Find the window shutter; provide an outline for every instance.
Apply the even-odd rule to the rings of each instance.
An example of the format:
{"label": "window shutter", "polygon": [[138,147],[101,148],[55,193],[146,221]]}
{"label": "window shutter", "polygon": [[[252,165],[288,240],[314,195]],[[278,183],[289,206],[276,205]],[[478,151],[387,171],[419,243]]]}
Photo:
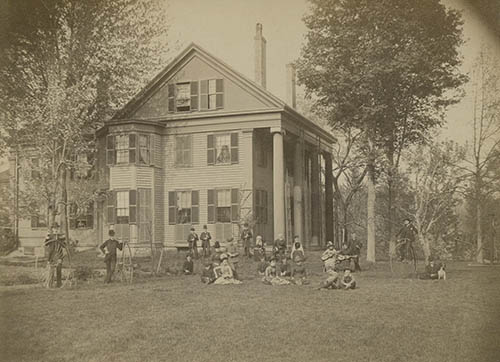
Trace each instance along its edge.
{"label": "window shutter", "polygon": [[175,84],[168,84],[167,88],[168,98],[168,112],[173,113],[171,112],[175,112]]}
{"label": "window shutter", "polygon": [[238,163],[239,158],[238,157],[238,133],[231,133],[231,163]]}
{"label": "window shutter", "polygon": [[190,101],[191,105],[191,110],[198,110],[198,82],[196,81],[192,82],[191,83],[191,99]]}
{"label": "window shutter", "polygon": [[191,210],[191,214],[192,224],[198,224],[199,222],[199,191],[192,191],[191,200],[191,205],[192,203]]}
{"label": "window shutter", "polygon": [[107,203],[107,218],[108,224],[115,224],[115,219],[116,214],[115,210],[116,206],[116,191],[111,191],[108,196]]}
{"label": "window shutter", "polygon": [[137,221],[137,194],[136,190],[129,190],[129,223],[136,223]]}
{"label": "window shutter", "polygon": [[235,223],[239,222],[239,189],[235,188],[231,189],[231,220],[234,224]]}
{"label": "window shutter", "polygon": [[176,224],[177,201],[176,191],[169,191],[168,194],[168,211],[169,215],[168,220],[169,218],[169,224],[173,225]]}
{"label": "window shutter", "polygon": [[211,189],[213,190],[207,190],[207,203],[208,207],[207,212],[208,216],[207,218],[207,222],[211,224],[215,223],[215,214],[216,204],[215,200],[216,194],[215,190]]}
{"label": "window shutter", "polygon": [[261,219],[260,210],[260,192],[259,190],[255,190],[254,193],[254,208],[255,218],[260,224],[260,217]]}
{"label": "window shutter", "polygon": [[223,79],[217,79],[216,82],[216,93],[217,91],[216,100],[216,109],[223,108],[223,84]]}
{"label": "window shutter", "polygon": [[114,165],[115,163],[115,136],[111,135],[108,135],[107,138],[106,164],[109,165]]}
{"label": "window shutter", "polygon": [[175,165],[178,166],[182,165],[183,155],[183,150],[184,146],[183,145],[184,141],[184,137],[180,136],[177,136],[175,139]]}
{"label": "window shutter", "polygon": [[203,110],[207,110],[208,108],[208,80],[203,80],[201,81],[200,82],[200,109]]}
{"label": "window shutter", "polygon": [[214,139],[214,135],[207,135],[207,164],[210,165],[214,165],[215,163],[215,156]]}

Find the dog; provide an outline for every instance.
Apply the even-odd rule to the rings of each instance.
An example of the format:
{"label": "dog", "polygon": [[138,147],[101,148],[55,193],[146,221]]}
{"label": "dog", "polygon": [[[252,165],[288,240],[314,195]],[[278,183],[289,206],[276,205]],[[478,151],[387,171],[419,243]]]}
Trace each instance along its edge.
{"label": "dog", "polygon": [[445,265],[444,263],[440,268],[437,273],[438,273],[438,280],[441,279],[446,280],[446,276]]}

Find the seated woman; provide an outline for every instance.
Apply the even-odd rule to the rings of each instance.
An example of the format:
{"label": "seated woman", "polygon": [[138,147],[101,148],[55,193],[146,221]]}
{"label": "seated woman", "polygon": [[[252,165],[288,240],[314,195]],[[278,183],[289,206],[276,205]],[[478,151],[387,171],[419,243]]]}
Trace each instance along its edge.
{"label": "seated woman", "polygon": [[278,270],[275,257],[271,257],[270,261],[270,265],[266,268],[264,278],[263,276],[262,281],[264,284],[273,285],[287,285],[291,283],[287,280],[282,278],[278,275]]}
{"label": "seated woman", "polygon": [[304,249],[299,240],[299,237],[297,236],[294,237],[294,242],[292,246],[292,250],[290,255],[290,259],[294,261],[296,257],[300,257],[303,260],[305,260],[305,254]]}
{"label": "seated woman", "polygon": [[432,257],[430,257],[428,263],[425,267],[425,272],[420,274],[420,279],[438,279],[438,272],[441,267],[441,263],[436,263]]}
{"label": "seated woman", "polygon": [[228,257],[225,253],[220,255],[221,264],[213,269],[216,277],[216,279],[213,284],[218,284],[222,285],[229,284],[241,284],[242,282],[234,278],[233,270],[232,269],[228,262]]}
{"label": "seated woman", "polygon": [[204,267],[201,274],[201,279],[202,283],[209,284],[213,283],[215,281],[215,277],[214,270],[212,263],[208,260],[206,260],[204,264]]}
{"label": "seated woman", "polygon": [[332,269],[336,267],[337,261],[337,257],[338,253],[336,249],[335,251],[334,245],[332,241],[328,241],[327,245],[327,249],[322,253],[321,260],[322,260],[324,264],[324,268],[325,272],[328,269]]}
{"label": "seated woman", "polygon": [[344,272],[344,274],[340,281],[340,286],[341,288],[346,290],[351,289],[355,289],[356,287],[356,282],[354,278],[351,273],[351,270],[348,268],[346,268]]}
{"label": "seated woman", "polygon": [[262,236],[258,235],[256,238],[254,250],[254,260],[256,261],[260,261],[263,256],[265,258],[266,251],[265,253],[265,243],[263,239],[262,240]]}

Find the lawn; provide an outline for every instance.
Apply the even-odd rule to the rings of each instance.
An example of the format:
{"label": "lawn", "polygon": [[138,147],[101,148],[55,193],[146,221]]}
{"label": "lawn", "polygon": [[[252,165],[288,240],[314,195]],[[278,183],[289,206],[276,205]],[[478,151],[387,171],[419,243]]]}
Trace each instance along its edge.
{"label": "lawn", "polygon": [[[316,254],[309,257],[309,267],[313,271],[312,284],[307,286],[265,286],[253,274],[255,264],[242,261],[240,271],[244,279],[243,285],[217,286],[200,284],[199,276],[168,276],[138,279],[131,285],[115,283],[107,287],[99,281],[79,285],[74,289],[47,290],[36,287],[3,287],[0,291],[0,359],[4,361],[256,361],[439,361],[500,362],[500,267],[469,267],[464,263],[448,264],[448,281],[427,281],[405,278],[403,272],[392,278],[387,264],[379,264],[356,275],[360,288],[353,291],[317,291],[316,287],[321,278],[321,267]],[[181,262],[173,256],[169,256],[171,265]]]}

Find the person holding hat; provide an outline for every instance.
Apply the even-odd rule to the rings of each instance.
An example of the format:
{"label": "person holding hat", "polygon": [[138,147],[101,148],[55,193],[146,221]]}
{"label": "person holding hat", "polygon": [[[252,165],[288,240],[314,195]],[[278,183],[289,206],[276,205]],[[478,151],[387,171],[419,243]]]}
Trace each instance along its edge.
{"label": "person holding hat", "polygon": [[397,247],[397,251],[399,255],[400,261],[406,260],[407,252],[409,246],[410,248],[415,240],[415,235],[418,233],[416,229],[409,218],[405,218],[402,227],[397,234],[396,238],[398,241]]}
{"label": "person holding hat", "polygon": [[340,287],[345,290],[354,289],[356,288],[356,282],[351,272],[350,268],[346,268],[344,271],[344,275],[340,281]]}
{"label": "person holding hat", "polygon": [[101,252],[104,254],[104,261],[106,265],[106,272],[105,283],[109,283],[112,281],[112,277],[115,270],[117,259],[117,249],[122,250],[123,246],[123,243],[115,239],[115,230],[109,230],[108,235],[109,235],[109,239],[103,242],[100,247]]}
{"label": "person holding hat", "polygon": [[198,235],[196,234],[194,226],[190,228],[190,233],[188,236],[187,240],[189,249],[195,259],[198,259],[199,255],[198,254],[197,243],[199,239]]}
{"label": "person holding hat", "polygon": [[250,258],[252,257],[251,252],[252,240],[253,236],[248,223],[244,223],[243,229],[241,233],[241,237],[240,237],[242,241],[244,249],[244,256],[248,256]]}
{"label": "person holding hat", "polygon": [[220,257],[221,263],[220,265],[214,268],[214,272],[217,278],[213,284],[221,285],[232,284],[241,284],[242,282],[234,278],[233,270],[229,264],[228,259],[228,254],[222,253]]}
{"label": "person holding hat", "polygon": [[200,235],[200,237],[202,244],[202,249],[203,257],[207,257],[211,255],[210,246],[210,241],[212,238],[210,232],[208,232],[207,225],[203,225],[203,231]]}
{"label": "person holding hat", "polygon": [[54,223],[51,228],[51,232],[48,233],[45,240],[44,245],[46,249],[48,257],[47,268],[48,266],[48,276],[46,284],[47,287],[52,287],[53,283],[54,275],[54,270],[56,274],[56,287],[58,288],[62,286],[62,268],[64,256],[64,250],[66,247],[65,237],[59,233],[59,225],[56,223]]}

